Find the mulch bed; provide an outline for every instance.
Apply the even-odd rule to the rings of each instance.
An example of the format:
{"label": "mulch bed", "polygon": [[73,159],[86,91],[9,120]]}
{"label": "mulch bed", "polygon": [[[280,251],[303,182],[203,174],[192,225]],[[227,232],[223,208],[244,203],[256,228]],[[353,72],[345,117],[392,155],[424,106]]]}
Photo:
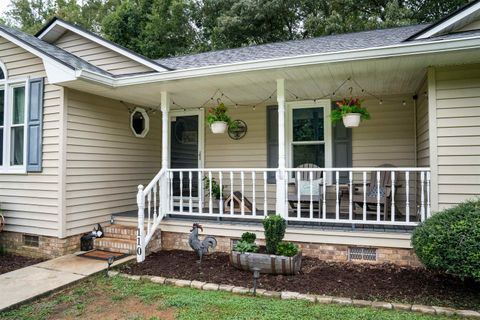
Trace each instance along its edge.
{"label": "mulch bed", "polygon": [[43,261],[43,259],[36,258],[32,258],[21,256],[10,254],[1,254],[0,257],[0,274],[1,274],[13,271],[17,269],[23,268]]}
{"label": "mulch bed", "polygon": [[[258,288],[277,291],[292,291],[304,293],[349,297],[356,299],[374,300],[443,306],[480,310],[480,283],[476,283],[472,280],[463,281],[450,275],[430,272],[419,268],[401,267],[389,264],[377,265],[341,263],[331,263],[309,257],[303,257],[302,271],[296,276],[268,275],[262,274],[259,279]],[[197,257],[193,252],[176,250],[162,251],[149,255],[143,263],[124,266],[122,272],[137,275],[148,275],[201,281],[247,287],[252,287],[252,273],[236,269],[230,265],[228,253],[213,253],[204,258],[200,266],[196,261]]]}

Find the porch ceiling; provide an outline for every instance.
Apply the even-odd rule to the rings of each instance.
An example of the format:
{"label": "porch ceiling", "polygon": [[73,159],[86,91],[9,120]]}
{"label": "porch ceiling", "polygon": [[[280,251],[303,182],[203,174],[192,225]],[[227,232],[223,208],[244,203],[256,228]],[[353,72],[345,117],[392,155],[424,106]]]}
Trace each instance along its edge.
{"label": "porch ceiling", "polygon": [[[248,105],[256,104],[269,96],[276,88],[276,78],[286,78],[287,100],[295,100],[295,95],[302,99],[312,99],[331,94],[346,78],[351,77],[363,87],[368,92],[380,97],[390,95],[415,93],[424,77],[428,66],[452,65],[457,64],[480,63],[480,57],[477,50],[463,50],[454,52],[409,56],[358,61],[354,61],[255,71],[185,79],[163,82],[150,83],[113,89],[85,81],[76,81],[66,84],[68,87],[144,106],[159,107],[160,101],[160,91],[165,90],[171,93],[172,99],[177,104],[186,108],[196,108],[209,99],[214,92],[219,89],[237,103]],[[352,95],[359,96],[365,95],[358,87],[352,84],[347,84],[334,96],[339,97],[351,95],[349,87],[353,87]],[[275,103],[275,95],[266,104]]]}

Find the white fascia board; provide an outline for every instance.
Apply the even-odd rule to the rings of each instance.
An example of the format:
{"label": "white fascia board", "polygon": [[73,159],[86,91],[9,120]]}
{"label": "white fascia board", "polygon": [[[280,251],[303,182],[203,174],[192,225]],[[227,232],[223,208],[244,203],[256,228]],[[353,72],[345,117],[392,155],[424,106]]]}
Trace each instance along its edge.
{"label": "white fascia board", "polygon": [[60,27],[64,29],[75,33],[79,35],[111,50],[152,69],[159,72],[163,72],[168,70],[159,65],[147,60],[140,57],[109,42],[104,40],[97,36],[91,34],[68,24],[60,20],[56,20],[45,30],[37,37],[42,40],[56,27]]}
{"label": "white fascia board", "polygon": [[453,25],[467,18],[471,15],[475,13],[480,10],[480,1],[446,20],[441,23],[433,28],[426,31],[414,38],[417,39],[423,39],[431,37],[438,34],[447,29]]}
{"label": "white fascia board", "polygon": [[29,52],[42,59],[45,69],[49,83],[57,83],[74,80],[76,79],[75,70],[72,68],[52,58],[36,48],[32,47],[7,33],[0,29],[0,36],[20,47]]}
{"label": "white fascia board", "polygon": [[480,36],[468,38],[443,40],[435,41],[410,43],[385,47],[363,49],[352,51],[335,52],[273,59],[244,62],[224,65],[203,67],[191,69],[141,75],[119,78],[115,78],[84,70],[77,73],[78,77],[90,81],[96,82],[107,86],[118,87],[156,82],[168,81],[199,77],[218,75],[251,71],[290,67],[339,62],[354,61],[382,58],[414,55],[455,51],[480,48]]}

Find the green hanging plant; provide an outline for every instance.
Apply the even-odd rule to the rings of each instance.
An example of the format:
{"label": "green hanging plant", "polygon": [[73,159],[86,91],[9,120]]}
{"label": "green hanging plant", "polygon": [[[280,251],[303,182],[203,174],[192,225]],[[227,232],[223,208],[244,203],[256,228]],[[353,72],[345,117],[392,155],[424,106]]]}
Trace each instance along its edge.
{"label": "green hanging plant", "polygon": [[368,111],[365,107],[362,107],[363,100],[361,100],[358,98],[346,98],[341,101],[337,101],[336,104],[338,108],[332,110],[330,117],[333,124],[334,124],[342,120],[344,116],[353,113],[359,113],[362,120],[366,120],[370,119],[370,115]]}

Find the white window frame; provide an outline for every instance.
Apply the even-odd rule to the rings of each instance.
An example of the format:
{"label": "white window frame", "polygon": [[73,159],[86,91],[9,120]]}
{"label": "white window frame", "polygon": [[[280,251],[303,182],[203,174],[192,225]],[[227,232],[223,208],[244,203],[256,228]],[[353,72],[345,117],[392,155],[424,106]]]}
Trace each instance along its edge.
{"label": "white window frame", "polygon": [[[23,174],[27,172],[27,145],[28,137],[29,93],[28,78],[22,78],[10,80],[4,64],[0,60],[0,68],[3,70],[5,78],[0,80],[0,88],[4,90],[4,114],[3,137],[3,162],[0,166],[0,173],[4,173],[8,174],[15,173]],[[24,118],[23,126],[24,130],[23,153],[23,165],[10,165],[12,151],[11,138],[11,133],[12,127],[22,126],[18,124],[13,125],[13,89],[22,86],[25,88],[25,95]]]}
{"label": "white window frame", "polygon": [[[144,109],[140,107],[136,107],[130,115],[130,126],[131,130],[135,137],[140,138],[145,138],[147,135],[149,131],[150,127],[150,119],[148,114],[145,109]],[[145,122],[145,126],[144,130],[141,134],[137,134],[133,127],[133,117],[136,112],[140,112],[141,113],[143,117]]]}
{"label": "white window frame", "polygon": [[[324,141],[313,141],[297,143],[295,144],[323,144],[325,147],[325,168],[331,168],[333,163],[332,150],[332,127],[330,118],[331,108],[331,99],[323,99],[319,100],[295,101],[286,103],[287,114],[286,115],[286,125],[287,129],[286,136],[286,146],[287,166],[293,169],[293,110],[298,109],[323,108],[324,112]],[[327,183],[331,184],[331,176],[327,174]],[[291,182],[294,182],[292,177],[290,177]]]}

